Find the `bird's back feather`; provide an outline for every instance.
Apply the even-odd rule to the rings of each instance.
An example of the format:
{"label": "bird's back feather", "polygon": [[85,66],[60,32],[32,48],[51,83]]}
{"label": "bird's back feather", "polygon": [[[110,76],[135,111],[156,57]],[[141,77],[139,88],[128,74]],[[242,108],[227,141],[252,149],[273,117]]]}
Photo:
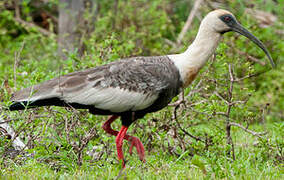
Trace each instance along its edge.
{"label": "bird's back feather", "polygon": [[163,97],[169,101],[178,93],[180,86],[180,80],[178,71],[172,61],[166,56],[158,56],[156,57],[138,57],[125,59],[101,66],[86,70],[72,73],[49,80],[42,83],[19,91],[14,94],[11,99],[14,102],[9,109],[14,110],[24,109],[26,106],[31,107],[56,105],[61,106],[71,104],[79,104],[83,106],[93,106],[96,108],[113,112],[138,111],[149,107],[153,105],[163,91],[174,91],[167,97]]}

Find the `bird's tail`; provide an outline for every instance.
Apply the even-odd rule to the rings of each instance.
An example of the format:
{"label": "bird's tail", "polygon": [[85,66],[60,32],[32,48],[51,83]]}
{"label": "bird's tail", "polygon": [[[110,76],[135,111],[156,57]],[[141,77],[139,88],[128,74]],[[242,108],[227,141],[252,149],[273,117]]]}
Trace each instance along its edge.
{"label": "bird's tail", "polygon": [[21,110],[26,109],[28,103],[26,102],[28,101],[23,101],[25,102],[15,102],[11,105],[9,106],[9,110],[12,111],[17,110]]}
{"label": "bird's tail", "polygon": [[9,110],[11,111],[28,109],[33,108],[45,106],[55,106],[66,107],[70,107],[78,109],[89,109],[94,107],[91,105],[87,105],[75,103],[68,103],[64,101],[57,97],[53,97],[51,98],[41,99],[33,101],[21,101],[15,102],[15,101],[9,106]]}
{"label": "bird's tail", "polygon": [[37,107],[46,106],[53,106],[51,105],[60,106],[66,106],[66,103],[58,98],[48,98],[46,99],[42,99],[34,101],[24,101],[14,102],[9,106],[9,110],[13,111],[16,110],[21,110],[33,108]]}
{"label": "bird's tail", "polygon": [[59,95],[61,93],[56,92],[56,83],[52,81],[46,81],[46,82],[33,86],[26,88],[16,92],[12,95],[11,100],[14,103],[9,106],[9,110],[13,111],[16,110],[21,110],[38,107],[43,106],[47,106],[59,104],[59,105],[63,103],[62,102],[58,97],[58,93]]}

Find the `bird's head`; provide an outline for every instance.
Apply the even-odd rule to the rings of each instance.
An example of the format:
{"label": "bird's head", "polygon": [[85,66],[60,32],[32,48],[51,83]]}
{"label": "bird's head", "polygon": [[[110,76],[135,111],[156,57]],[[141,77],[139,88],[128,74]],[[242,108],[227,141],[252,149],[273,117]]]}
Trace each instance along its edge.
{"label": "bird's head", "polygon": [[207,27],[218,33],[223,34],[227,32],[233,31],[238,33],[246,37],[252,41],[263,50],[269,59],[272,66],[272,67],[276,67],[269,52],[262,42],[246,29],[237,21],[234,15],[230,12],[222,9],[218,9],[211,12],[204,18],[203,23],[205,23]]}

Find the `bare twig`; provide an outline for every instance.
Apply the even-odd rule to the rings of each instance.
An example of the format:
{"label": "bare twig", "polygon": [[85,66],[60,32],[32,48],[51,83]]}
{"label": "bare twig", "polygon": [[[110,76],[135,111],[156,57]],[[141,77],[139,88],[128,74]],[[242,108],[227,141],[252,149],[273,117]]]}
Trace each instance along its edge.
{"label": "bare twig", "polygon": [[235,47],[236,46],[231,43],[233,42],[228,42],[227,45],[231,47],[233,47],[234,50],[238,52],[237,53],[243,56],[247,57],[248,60],[251,61],[255,62],[263,66],[265,66],[267,63],[258,59],[258,58],[252,56],[247,53],[242,51]]}
{"label": "bare twig", "polygon": [[266,64],[266,62],[260,60],[252,56],[247,53],[240,50],[236,48],[234,49],[238,52],[237,53],[247,57],[248,60],[255,62],[263,66],[267,65]]}
{"label": "bare twig", "polygon": [[14,64],[14,84],[15,90],[17,86],[16,81],[16,71],[18,64],[20,60],[20,56],[25,44],[25,42],[23,42],[21,47],[19,51],[17,52],[15,52],[14,57],[15,57]]}
{"label": "bare twig", "polygon": [[3,133],[5,130],[5,134],[10,136],[11,138],[12,145],[16,150],[20,150],[25,148],[25,145],[22,140],[18,137],[17,132],[16,134],[12,127],[9,126],[7,122],[12,121],[10,120],[4,120],[1,116],[0,118],[0,128],[3,129]]}
{"label": "bare twig", "polygon": [[229,70],[230,80],[230,84],[228,92],[228,98],[227,102],[228,106],[226,114],[227,115],[226,124],[227,143],[230,145],[231,145],[231,149],[228,153],[230,156],[230,151],[232,152],[232,156],[235,161],[234,143],[233,145],[233,143],[231,135],[231,130],[230,117],[231,109],[233,105],[231,102],[232,102],[232,98],[233,88],[234,82],[233,69],[231,64],[229,64]]}
{"label": "bare twig", "polygon": [[164,40],[165,42],[166,43],[171,46],[174,47],[176,46],[175,42],[174,42],[170,40],[165,38]]}
{"label": "bare twig", "polygon": [[228,104],[229,104],[229,101],[227,100],[220,94],[216,91],[213,93],[222,100]]}
{"label": "bare twig", "polygon": [[[92,138],[96,136],[97,136],[97,131],[96,126],[92,127],[86,135],[82,137],[80,136],[78,136],[78,144],[74,142],[71,142],[70,133],[71,131],[76,132],[76,127],[79,126],[80,128],[80,123],[78,110],[75,109],[75,108],[68,104],[69,106],[70,107],[66,109],[69,111],[72,111],[73,115],[71,121],[73,123],[69,123],[67,117],[65,120],[65,129],[67,142],[70,144],[76,153],[78,157],[77,162],[78,166],[82,164],[83,155],[83,151],[84,149]],[[74,119],[75,116],[75,121]]]}
{"label": "bare twig", "polygon": [[83,150],[87,145],[91,139],[97,135],[96,131],[97,133],[97,130],[95,126],[87,133],[87,134],[84,138],[80,139],[79,142],[80,143],[78,149],[77,147],[78,160],[77,162],[79,166],[80,164],[81,166],[82,162]]}
{"label": "bare twig", "polygon": [[242,129],[246,132],[252,134],[254,136],[256,136],[260,138],[264,138],[260,135],[264,135],[268,133],[266,132],[257,132],[250,130],[247,128],[239,124],[234,122],[230,122],[230,126],[234,126],[238,127]]}
{"label": "bare twig", "polygon": [[187,131],[182,128],[178,120],[177,119],[176,117],[175,120],[177,122],[178,128],[182,130],[185,134],[194,139],[197,141],[201,141],[201,142],[205,143],[205,141],[199,137],[193,135],[187,132]]}
{"label": "bare twig", "polygon": [[242,81],[249,78],[254,77],[260,76],[261,75],[267,72],[268,71],[270,70],[263,70],[265,71],[256,72],[258,73],[248,75],[240,78],[235,78],[234,81],[237,82]]}
{"label": "bare twig", "polygon": [[14,0],[15,8],[15,16],[14,21],[18,22],[19,23],[24,26],[24,28],[28,27],[29,28],[35,28],[40,32],[45,35],[49,35],[54,34],[42,28],[33,23],[29,22],[27,22],[21,19],[20,9],[19,5],[19,1],[18,0]]}
{"label": "bare twig", "polygon": [[[248,123],[246,127],[245,127],[240,124],[230,121],[229,125],[231,126],[235,126],[240,128],[251,134],[260,138],[264,138],[260,135],[264,135],[268,133],[266,132],[256,132],[249,129],[248,128],[249,124]],[[213,114],[218,115],[219,115],[227,117],[227,114],[224,112],[216,112]],[[235,119],[229,118],[231,119],[229,120],[237,120]]]}
{"label": "bare twig", "polygon": [[196,93],[200,92],[203,88],[203,87],[200,88],[201,83],[202,85],[202,78],[197,84],[194,89],[190,91],[186,97],[189,97]]}
{"label": "bare twig", "polygon": [[177,44],[179,45],[181,42],[185,34],[188,30],[190,27],[192,23],[193,19],[194,18],[196,13],[199,8],[199,7],[203,0],[196,0],[192,9],[190,13],[184,26],[177,39]]}
{"label": "bare twig", "polygon": [[189,104],[187,107],[191,107],[204,103],[209,101],[206,99],[202,100],[201,100],[197,102]]}
{"label": "bare twig", "polygon": [[44,35],[48,36],[53,35],[53,33],[42,28],[34,24],[35,23],[27,22],[25,21],[20,18],[14,18],[15,21],[20,23],[24,28],[34,28],[38,30],[38,31]]}
{"label": "bare twig", "polygon": [[169,106],[173,106],[176,107],[182,104],[185,104],[184,95],[184,89],[182,89],[182,91],[179,96],[179,100],[173,103],[169,104]]}

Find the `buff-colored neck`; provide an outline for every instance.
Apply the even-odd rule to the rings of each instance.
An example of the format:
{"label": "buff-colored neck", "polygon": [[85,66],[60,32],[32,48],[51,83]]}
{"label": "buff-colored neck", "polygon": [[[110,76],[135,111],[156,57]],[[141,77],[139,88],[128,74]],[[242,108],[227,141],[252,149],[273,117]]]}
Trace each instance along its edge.
{"label": "buff-colored neck", "polygon": [[194,41],[193,42],[184,53],[171,55],[168,56],[175,64],[178,69],[179,69],[182,80],[184,84],[183,86],[185,87],[189,85],[193,80],[199,71],[213,54],[215,51],[221,38],[221,34],[216,32],[216,31],[208,26],[208,25],[207,21],[202,21],[197,35]]}

